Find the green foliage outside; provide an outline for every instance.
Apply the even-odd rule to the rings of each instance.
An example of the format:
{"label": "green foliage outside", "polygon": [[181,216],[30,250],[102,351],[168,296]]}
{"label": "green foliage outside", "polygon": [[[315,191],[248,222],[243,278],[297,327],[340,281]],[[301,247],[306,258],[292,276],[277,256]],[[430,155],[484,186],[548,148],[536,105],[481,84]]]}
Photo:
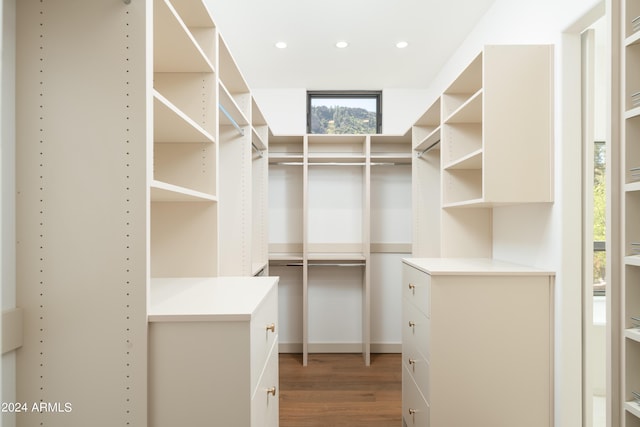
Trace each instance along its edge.
{"label": "green foliage outside", "polygon": [[376,113],[368,111],[362,108],[356,108],[336,106],[311,106],[311,134],[377,134]]}
{"label": "green foliage outside", "polygon": [[[596,143],[594,150],[594,177],[593,196],[594,200],[593,223],[593,235],[594,241],[606,241],[606,182],[605,178],[606,152],[606,147],[604,143]],[[605,282],[606,266],[606,252],[594,252],[593,276],[595,285]]]}

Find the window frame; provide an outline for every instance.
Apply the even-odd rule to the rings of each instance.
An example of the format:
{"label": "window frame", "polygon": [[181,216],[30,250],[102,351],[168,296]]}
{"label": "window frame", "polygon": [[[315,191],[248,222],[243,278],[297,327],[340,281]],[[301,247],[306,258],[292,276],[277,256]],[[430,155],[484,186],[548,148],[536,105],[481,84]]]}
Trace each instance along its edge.
{"label": "window frame", "polygon": [[311,135],[311,107],[313,99],[324,98],[341,98],[350,99],[359,98],[376,99],[376,134],[382,134],[382,90],[307,90],[307,106],[306,110],[307,120],[307,133]]}

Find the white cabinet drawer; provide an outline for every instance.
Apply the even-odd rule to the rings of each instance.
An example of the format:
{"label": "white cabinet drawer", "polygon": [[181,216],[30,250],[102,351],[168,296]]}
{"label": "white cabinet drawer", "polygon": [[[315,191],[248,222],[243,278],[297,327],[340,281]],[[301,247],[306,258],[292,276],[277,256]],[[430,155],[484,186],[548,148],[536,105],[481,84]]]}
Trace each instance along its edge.
{"label": "white cabinet drawer", "polygon": [[402,391],[402,416],[407,427],[428,427],[430,424],[430,407],[421,394],[406,366],[403,366]]}
{"label": "white cabinet drawer", "polygon": [[412,377],[423,396],[429,403],[430,399],[429,391],[430,387],[429,384],[430,368],[429,361],[422,355],[414,349],[407,349],[406,353],[403,344],[403,346],[403,353],[402,357],[404,366]]}
{"label": "white cabinet drawer", "polygon": [[251,384],[252,390],[256,386],[272,347],[277,338],[278,331],[277,290],[276,286],[268,294],[260,306],[253,315],[251,322],[251,338],[251,376],[252,380]]}
{"label": "white cabinet drawer", "polygon": [[430,360],[430,320],[412,304],[407,303],[405,301],[403,309],[402,334],[403,344],[403,351],[413,349],[418,352],[428,360]]}
{"label": "white cabinet drawer", "polygon": [[276,340],[272,347],[265,367],[252,399],[251,406],[251,427],[278,427],[279,423],[279,396],[278,367],[278,344]]}
{"label": "white cabinet drawer", "polygon": [[403,295],[407,300],[413,304],[423,313],[428,317],[430,317],[430,283],[431,279],[428,274],[408,265],[403,264]]}

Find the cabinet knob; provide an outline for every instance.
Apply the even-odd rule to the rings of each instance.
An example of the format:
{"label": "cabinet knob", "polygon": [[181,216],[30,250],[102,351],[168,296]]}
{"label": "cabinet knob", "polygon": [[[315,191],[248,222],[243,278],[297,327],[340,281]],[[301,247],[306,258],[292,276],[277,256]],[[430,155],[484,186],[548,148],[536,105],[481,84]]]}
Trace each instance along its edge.
{"label": "cabinet knob", "polygon": [[409,289],[413,291],[414,289],[415,291],[416,285],[412,283],[411,283],[408,284]]}
{"label": "cabinet knob", "polygon": [[410,407],[408,411],[410,415],[414,415],[416,412],[416,410],[411,408]]}
{"label": "cabinet knob", "polygon": [[411,327],[411,328],[415,327],[415,322],[411,321],[408,322],[409,327]]}
{"label": "cabinet knob", "polygon": [[271,387],[266,390],[268,395],[271,394],[273,396],[277,395],[276,394],[276,387],[274,386],[272,387]]}
{"label": "cabinet knob", "polygon": [[266,329],[268,331],[275,332],[275,325],[276,324],[272,323],[268,325],[267,324]]}
{"label": "cabinet knob", "polygon": [[408,362],[410,365],[414,365],[416,362],[416,360],[411,358],[409,358]]}

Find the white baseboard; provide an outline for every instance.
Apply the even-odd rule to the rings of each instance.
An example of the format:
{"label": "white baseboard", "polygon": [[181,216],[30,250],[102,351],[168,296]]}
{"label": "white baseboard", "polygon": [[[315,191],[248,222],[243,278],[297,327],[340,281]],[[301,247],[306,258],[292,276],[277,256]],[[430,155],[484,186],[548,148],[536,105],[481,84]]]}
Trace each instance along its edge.
{"label": "white baseboard", "polygon": [[[308,348],[309,353],[362,353],[362,343],[309,343]],[[370,353],[402,353],[402,347],[401,343],[372,343],[370,349]],[[279,343],[279,353],[302,353],[302,343]]]}

